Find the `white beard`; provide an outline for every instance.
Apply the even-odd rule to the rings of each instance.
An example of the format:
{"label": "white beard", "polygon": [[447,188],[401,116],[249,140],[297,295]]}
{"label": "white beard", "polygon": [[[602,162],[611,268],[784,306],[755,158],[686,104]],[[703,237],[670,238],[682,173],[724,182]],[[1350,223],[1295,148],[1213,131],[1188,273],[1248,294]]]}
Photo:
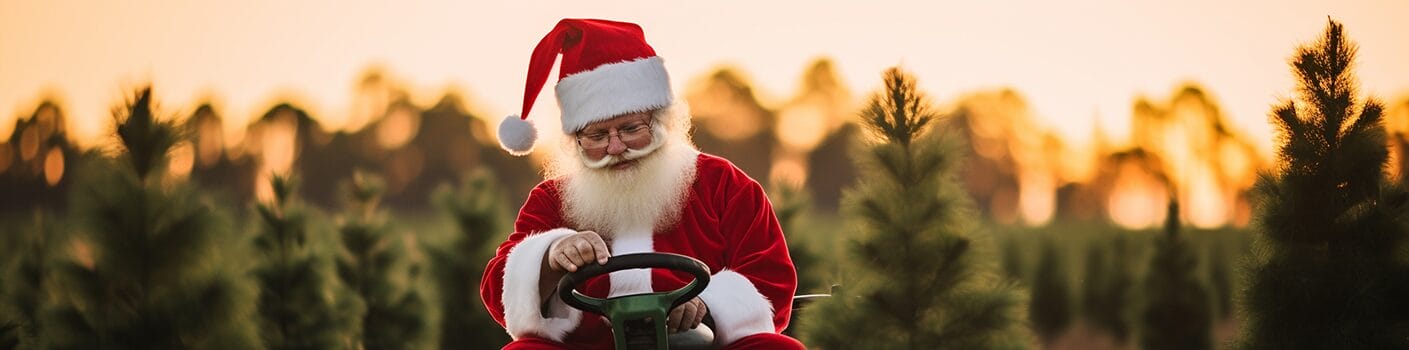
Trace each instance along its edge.
{"label": "white beard", "polygon": [[658,140],[665,140],[657,148],[644,154],[638,153],[627,157],[638,161],[631,169],[613,170],[603,162],[589,162],[584,159],[574,162],[559,162],[559,167],[573,167],[565,170],[563,198],[565,215],[576,229],[595,231],[607,238],[627,236],[649,235],[657,230],[668,228],[676,223],[691,186],[695,180],[696,160],[699,152],[693,148],[685,137],[672,137],[668,133],[660,132],[655,135]]}

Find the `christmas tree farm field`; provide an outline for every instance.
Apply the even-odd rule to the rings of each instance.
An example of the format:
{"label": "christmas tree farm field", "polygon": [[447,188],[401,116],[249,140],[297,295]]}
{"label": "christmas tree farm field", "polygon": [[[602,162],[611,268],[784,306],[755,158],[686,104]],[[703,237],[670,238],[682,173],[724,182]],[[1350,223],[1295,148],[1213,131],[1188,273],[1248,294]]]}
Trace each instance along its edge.
{"label": "christmas tree farm field", "polygon": [[[1357,48],[1339,23],[1331,22],[1319,38],[1292,50],[1290,96],[1270,102],[1269,121],[1276,131],[1275,161],[1247,175],[1257,186],[1243,193],[1251,216],[1236,228],[1198,228],[1177,219],[1149,229],[1127,230],[1101,218],[1062,217],[1037,227],[1000,225],[981,214],[981,195],[959,179],[972,146],[943,109],[930,108],[912,76],[897,69],[886,72],[884,86],[857,115],[854,147],[831,158],[852,162],[857,177],[840,185],[840,195],[797,184],[769,184],[768,192],[798,271],[798,294],[832,293],[815,300],[793,318],[789,331],[813,349],[1039,348],[1043,349],[1404,348],[1409,334],[1409,215],[1409,177],[1387,170],[1407,164],[1388,144],[1409,145],[1408,137],[1385,126],[1403,124],[1373,93],[1361,93],[1353,70]],[[508,232],[523,193],[509,184],[537,182],[537,174],[495,177],[504,166],[490,161],[430,179],[412,195],[399,196],[396,173],[357,159],[235,178],[269,191],[245,190],[237,197],[174,170],[176,150],[193,142],[191,127],[163,114],[146,88],[115,110],[107,146],[68,155],[66,185],[44,191],[67,199],[59,205],[0,211],[0,349],[466,349],[499,348],[510,339],[486,313],[477,291],[485,263]],[[1204,208],[1172,202],[1150,214],[1176,219]],[[1157,178],[1177,198],[1185,198],[1173,173]]]}
{"label": "christmas tree farm field", "polygon": [[269,182],[275,196],[249,204],[235,204],[218,194],[169,175],[169,149],[189,135],[155,108],[149,90],[143,90],[116,112],[120,149],[88,154],[78,166],[86,170],[70,192],[72,207],[61,211],[40,210],[0,215],[0,349],[435,349],[496,348],[509,339],[485,312],[475,292],[484,260],[503,236],[510,215],[494,179],[483,172],[464,175],[462,182],[445,184],[433,197],[435,212],[393,213],[377,207],[381,191],[376,175],[341,184],[346,200],[342,207],[324,208],[303,203],[297,184],[317,179],[299,179],[297,174],[276,174]]}
{"label": "christmas tree farm field", "polygon": [[[1030,298],[1029,317],[1033,331],[1046,339],[1047,348],[1074,349],[1119,349],[1140,348],[1139,341],[1153,326],[1141,319],[1150,306],[1159,302],[1160,294],[1147,284],[1159,272],[1157,258],[1161,241],[1166,233],[1163,229],[1131,230],[1104,223],[1055,223],[1040,227],[993,226],[1004,273],[1024,286]],[[1183,294],[1198,293],[1202,295],[1197,312],[1208,316],[1208,332],[1216,349],[1235,339],[1240,325],[1237,317],[1240,262],[1248,253],[1251,229],[1243,228],[1198,229],[1185,227],[1180,230],[1180,238],[1189,254],[1187,272],[1201,287]]]}
{"label": "christmas tree farm field", "polygon": [[[224,260],[219,270],[209,263],[196,264],[192,276],[222,276],[238,287],[205,287],[206,294],[195,304],[164,306],[149,300],[146,305],[109,311],[105,314],[135,318],[149,314],[144,321],[104,321],[96,316],[74,315],[73,298],[103,290],[122,291],[111,287],[78,291],[70,274],[104,269],[95,256],[102,251],[76,222],[74,213],[35,212],[27,215],[12,214],[0,218],[0,349],[89,348],[141,344],[143,348],[190,348],[192,335],[162,337],[164,333],[182,330],[176,322],[160,322],[162,315],[184,314],[198,319],[221,307],[234,307],[241,316],[219,322],[247,328],[246,333],[215,333],[234,340],[212,348],[347,349],[367,338],[367,322],[402,325],[418,325],[415,332],[375,333],[381,345],[365,348],[453,349],[496,348],[508,342],[508,336],[486,313],[477,296],[479,269],[503,234],[497,231],[483,239],[466,232],[484,218],[467,205],[475,203],[471,189],[450,185],[436,196],[442,212],[390,215],[385,222],[405,259],[388,267],[386,278],[372,276],[381,299],[391,295],[417,295],[414,304],[423,306],[401,318],[367,319],[367,302],[336,275],[336,260],[353,258],[340,247],[338,232],[342,219],[338,211],[271,202],[265,207],[227,207],[212,203],[209,210],[224,217],[219,253],[206,255]],[[211,303],[212,290],[242,293],[226,306]],[[203,287],[199,284],[175,282],[163,288],[166,293],[183,293]],[[89,305],[122,306],[116,299],[81,299]],[[496,226],[510,219],[506,216],[484,222]],[[187,334],[206,335],[207,330],[197,329]],[[114,330],[133,329],[126,337]],[[495,210],[490,216],[508,215]],[[61,339],[84,344],[59,343]],[[199,281],[201,277],[182,277]]]}

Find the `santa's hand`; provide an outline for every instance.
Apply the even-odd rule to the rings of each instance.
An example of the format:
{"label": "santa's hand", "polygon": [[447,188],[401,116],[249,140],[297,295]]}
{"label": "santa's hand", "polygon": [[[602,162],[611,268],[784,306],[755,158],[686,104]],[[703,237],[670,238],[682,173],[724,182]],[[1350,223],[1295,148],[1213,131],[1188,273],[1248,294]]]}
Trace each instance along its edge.
{"label": "santa's hand", "polygon": [[580,231],[559,239],[550,245],[547,258],[550,268],[555,271],[575,272],[579,268],[591,263],[604,264],[610,256],[610,252],[600,235],[592,231]]}
{"label": "santa's hand", "polygon": [[703,320],[708,311],[706,304],[700,298],[696,297],[689,301],[678,306],[673,309],[668,316],[667,321],[667,328],[670,333],[676,333],[690,329],[696,328]]}

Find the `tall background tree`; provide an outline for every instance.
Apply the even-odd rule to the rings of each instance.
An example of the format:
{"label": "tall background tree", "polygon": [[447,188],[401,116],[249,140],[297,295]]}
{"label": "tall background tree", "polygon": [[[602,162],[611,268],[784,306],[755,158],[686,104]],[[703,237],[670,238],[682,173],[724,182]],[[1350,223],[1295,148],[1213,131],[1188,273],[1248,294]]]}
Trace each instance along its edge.
{"label": "tall background tree", "polygon": [[43,302],[50,299],[48,270],[58,252],[56,248],[65,236],[58,220],[48,214],[36,210],[31,221],[22,225],[0,228],[0,245],[0,283],[0,349],[40,349],[40,308]]}
{"label": "tall background tree", "polygon": [[810,345],[830,349],[937,349],[1020,348],[1028,346],[1021,314],[1023,299],[1013,284],[1001,276],[996,261],[984,260],[993,256],[992,240],[979,233],[973,208],[955,177],[958,170],[958,142],[947,133],[929,132],[938,117],[931,109],[912,76],[895,67],[884,74],[885,89],[874,95],[862,112],[865,125],[881,139],[854,154],[861,175],[857,184],[845,196],[845,213],[862,233],[851,248],[847,277],[837,294],[808,312],[827,316],[805,318],[803,336]]}
{"label": "tall background tree", "polygon": [[1102,240],[1093,240],[1087,251],[1080,317],[1092,327],[1108,333],[1116,344],[1126,344],[1133,332],[1131,324],[1132,307],[1137,295],[1134,287],[1135,263],[1127,234],[1121,232],[1114,234],[1104,234]]}
{"label": "tall background tree", "polygon": [[437,190],[434,196],[435,203],[455,224],[454,234],[447,241],[429,246],[427,252],[435,264],[443,316],[440,344],[441,349],[486,349],[502,347],[511,340],[507,333],[493,321],[479,296],[478,283],[488,260],[493,256],[493,250],[507,235],[509,214],[504,206],[504,195],[490,171],[480,170],[468,174],[458,187],[443,187]]}
{"label": "tall background tree", "polygon": [[1275,172],[1262,175],[1257,185],[1259,229],[1248,265],[1248,287],[1244,296],[1247,321],[1240,347],[1248,349],[1409,348],[1409,296],[1405,243],[1406,195],[1401,185],[1389,183],[1383,174],[1387,153],[1382,104],[1376,99],[1358,96],[1358,83],[1351,70],[1357,49],[1346,37],[1341,24],[1330,20],[1321,39],[1298,48],[1290,63],[1297,82],[1297,98],[1284,101],[1274,108],[1271,120],[1280,133]]}
{"label": "tall background tree", "polygon": [[1031,302],[1028,315],[1033,329],[1044,344],[1050,344],[1072,324],[1072,300],[1068,269],[1064,251],[1059,242],[1047,238],[1044,243],[1041,257],[1033,280]]}
{"label": "tall background tree", "polygon": [[118,111],[116,132],[122,147],[117,159],[98,160],[89,166],[101,167],[84,171],[74,194],[72,220],[80,228],[72,258],[56,264],[54,302],[48,306],[43,319],[44,348],[69,349],[97,349],[260,348],[253,321],[256,290],[241,262],[248,252],[230,229],[228,217],[189,184],[165,177],[168,152],[181,138],[171,122],[159,120],[153,114],[151,89],[143,89],[128,106]]}
{"label": "tall background tree", "polygon": [[342,246],[337,267],[341,279],[360,296],[367,308],[360,323],[362,331],[354,348],[379,349],[425,349],[434,347],[438,312],[433,308],[434,302],[425,294],[424,260],[414,238],[397,231],[386,214],[378,206],[385,185],[380,178],[358,172],[344,188],[350,204],[339,228]]}
{"label": "tall background tree", "polygon": [[1146,300],[1141,319],[1140,343],[1143,349],[1155,350],[1164,349],[1181,349],[1192,350],[1213,348],[1211,329],[1213,319],[1210,295],[1200,279],[1198,257],[1185,238],[1181,235],[1178,202],[1171,201],[1168,206],[1165,233],[1154,241],[1154,253],[1143,287]]}
{"label": "tall background tree", "polygon": [[314,228],[310,222],[310,211],[295,198],[296,186],[292,177],[276,176],[270,180],[274,196],[271,201],[256,206],[262,225],[254,240],[256,253],[260,259],[254,271],[261,286],[259,301],[260,335],[269,349],[347,349],[354,345],[365,308],[361,299],[339,280],[334,271],[332,242],[329,235]]}
{"label": "tall background tree", "polygon": [[775,214],[786,237],[790,256],[797,271],[798,285],[796,290],[799,294],[828,292],[827,287],[823,285],[824,276],[829,276],[819,263],[820,261],[813,249],[818,243],[831,237],[819,237],[815,233],[814,228],[806,225],[809,214],[812,208],[812,200],[808,191],[802,186],[778,182],[770,186],[770,201],[774,204]]}

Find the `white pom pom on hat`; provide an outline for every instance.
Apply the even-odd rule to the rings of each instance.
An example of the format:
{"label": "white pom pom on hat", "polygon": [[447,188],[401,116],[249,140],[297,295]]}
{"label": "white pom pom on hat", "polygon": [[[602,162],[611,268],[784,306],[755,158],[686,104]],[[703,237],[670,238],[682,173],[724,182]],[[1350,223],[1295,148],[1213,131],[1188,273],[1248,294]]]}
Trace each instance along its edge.
{"label": "white pom pom on hat", "polygon": [[663,62],[646,42],[641,28],[637,24],[595,19],[562,19],[536,46],[530,59],[521,114],[510,116],[500,123],[498,134],[502,148],[514,155],[521,156],[531,152],[537,137],[536,128],[526,119],[560,54],[562,56],[559,81],[555,90],[560,109],[564,134],[572,134],[592,122],[606,120],[621,114],[665,107],[672,103],[673,95]]}
{"label": "white pom pom on hat", "polygon": [[498,131],[498,136],[501,147],[512,155],[521,156],[528,154],[532,151],[537,138],[537,130],[533,123],[516,115],[509,115],[499,124]]}

